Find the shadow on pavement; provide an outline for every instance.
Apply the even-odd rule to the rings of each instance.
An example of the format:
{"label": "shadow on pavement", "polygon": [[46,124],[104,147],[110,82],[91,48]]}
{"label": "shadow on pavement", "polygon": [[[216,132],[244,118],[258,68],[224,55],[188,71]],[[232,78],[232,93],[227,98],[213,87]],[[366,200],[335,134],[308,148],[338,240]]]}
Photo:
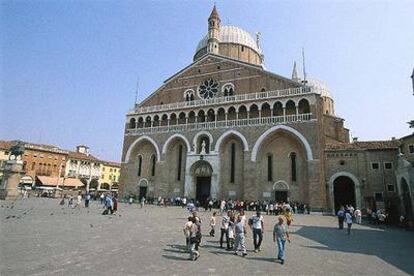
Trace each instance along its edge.
{"label": "shadow on pavement", "polygon": [[398,230],[389,230],[383,231],[376,229],[352,229],[351,235],[347,235],[344,230],[339,230],[338,228],[328,227],[304,226],[292,233],[294,235],[299,235],[303,237],[320,243],[323,246],[303,246],[306,247],[320,250],[343,251],[341,252],[364,254],[377,256],[377,257],[411,275],[414,275],[414,236],[412,233]]}
{"label": "shadow on pavement", "polygon": [[188,256],[184,257],[179,256],[167,255],[163,255],[161,256],[167,259],[175,260],[184,261],[190,261]]}
{"label": "shadow on pavement", "polygon": [[276,259],[273,257],[252,257],[246,256],[245,258],[249,260],[268,261],[266,262],[276,263]]}

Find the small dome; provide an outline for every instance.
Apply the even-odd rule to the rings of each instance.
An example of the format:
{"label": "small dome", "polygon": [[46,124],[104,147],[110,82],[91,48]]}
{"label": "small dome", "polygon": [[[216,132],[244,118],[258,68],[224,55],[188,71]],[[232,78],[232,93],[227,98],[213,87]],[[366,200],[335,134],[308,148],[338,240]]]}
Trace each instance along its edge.
{"label": "small dome", "polygon": [[[261,54],[261,50],[258,46],[254,38],[246,31],[240,28],[233,26],[220,26],[220,34],[219,38],[221,43],[231,43],[243,45],[249,47],[255,51],[259,54]],[[197,46],[195,53],[204,48],[207,47],[207,42],[208,38],[206,34],[200,41]]]}
{"label": "small dome", "polygon": [[332,98],[328,87],[325,83],[319,80],[315,79],[308,79],[308,86],[312,87],[316,90],[315,92],[319,94],[323,97],[325,97]]}

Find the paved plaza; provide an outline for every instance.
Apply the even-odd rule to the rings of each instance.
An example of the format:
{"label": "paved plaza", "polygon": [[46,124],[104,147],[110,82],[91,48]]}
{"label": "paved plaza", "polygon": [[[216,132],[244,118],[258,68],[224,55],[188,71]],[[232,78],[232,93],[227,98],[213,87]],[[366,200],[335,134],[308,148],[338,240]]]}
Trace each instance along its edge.
{"label": "paved plaza", "polygon": [[258,275],[280,274],[291,275],[333,275],[340,274],[357,275],[401,275],[414,274],[414,233],[398,229],[383,229],[366,226],[355,226],[351,237],[336,228],[336,221],[334,217],[311,215],[295,215],[292,228],[292,243],[287,245],[287,258],[284,266],[275,262],[275,246],[272,241],[271,230],[276,220],[275,217],[265,216],[265,232],[263,250],[258,253],[252,253],[252,236],[249,230],[247,241],[248,255],[244,258],[219,248],[218,238],[207,237],[208,229],[206,225],[211,213],[202,211],[199,213],[204,223],[201,256],[196,262],[188,261],[188,254],[184,252],[184,239],[182,227],[186,220],[187,213],[184,209],[176,207],[162,208],[150,205],[141,210],[137,204],[130,205],[120,204],[120,211],[115,215],[101,216],[102,208],[98,202],[93,202],[89,209],[69,209],[66,205],[63,209],[55,199],[37,198],[15,201],[0,201],[0,275],[194,275],[250,275],[254,273]]}

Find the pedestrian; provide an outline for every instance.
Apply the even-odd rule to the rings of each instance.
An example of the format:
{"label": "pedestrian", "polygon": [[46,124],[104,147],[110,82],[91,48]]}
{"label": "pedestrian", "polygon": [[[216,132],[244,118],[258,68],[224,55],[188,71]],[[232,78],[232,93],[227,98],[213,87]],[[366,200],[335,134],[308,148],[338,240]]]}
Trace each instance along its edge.
{"label": "pedestrian", "polygon": [[351,233],[351,229],[353,221],[352,214],[351,215],[350,211],[347,211],[345,215],[345,217],[347,225],[347,234],[350,235]]}
{"label": "pedestrian", "polygon": [[104,205],[106,209],[104,210],[103,214],[106,215],[110,213],[111,214],[113,214],[113,202],[111,197],[109,194],[105,196],[105,200]]}
{"label": "pedestrian", "polygon": [[144,196],[143,196],[140,201],[140,205],[142,209],[143,208],[145,204],[145,200],[146,200]]}
{"label": "pedestrian", "polygon": [[190,260],[196,261],[199,258],[200,254],[198,250],[196,249],[198,249],[197,245],[199,244],[198,237],[197,239],[198,228],[196,224],[196,219],[194,216],[190,218],[192,223],[190,227]]}
{"label": "pedestrian", "polygon": [[89,193],[87,193],[85,197],[85,208],[88,208],[89,206],[90,199],[91,197]]}
{"label": "pedestrian", "polygon": [[290,209],[287,209],[285,213],[286,220],[288,228],[289,228],[293,220],[293,218],[292,213]]}
{"label": "pedestrian", "polygon": [[208,207],[210,212],[211,212],[213,205],[213,201],[211,198],[208,203]]}
{"label": "pedestrian", "polygon": [[263,216],[262,216],[260,211],[257,211],[255,215],[249,220],[249,224],[253,231],[254,251],[254,252],[258,253],[257,252],[261,251],[261,244],[263,239],[264,225]]}
{"label": "pedestrian", "polygon": [[286,239],[290,244],[290,239],[287,227],[284,225],[284,221],[282,216],[278,216],[278,223],[275,224],[273,232],[273,241],[277,243],[278,248],[278,252],[277,259],[281,261],[279,262],[283,265],[285,261],[285,255],[284,253],[285,249],[285,245]]}
{"label": "pedestrian", "polygon": [[70,196],[68,202],[68,207],[73,209],[74,207],[73,196]]}
{"label": "pedestrian", "polygon": [[337,215],[338,219],[338,223],[339,229],[343,229],[343,225],[345,217],[345,213],[344,208],[342,205],[341,208],[338,210]]}
{"label": "pedestrian", "polygon": [[79,193],[77,197],[77,199],[76,206],[74,206],[80,208],[81,204],[82,198],[81,194]]}
{"label": "pedestrian", "polygon": [[235,226],[235,216],[233,212],[230,217],[228,229],[229,244],[229,248],[226,250],[230,250],[233,249],[235,240],[234,230]]}
{"label": "pedestrian", "polygon": [[220,204],[220,213],[221,215],[224,214],[224,210],[226,205],[226,201],[224,200],[222,200]]}
{"label": "pedestrian", "polygon": [[113,212],[111,213],[116,213],[118,208],[118,201],[116,196],[114,196],[112,197],[113,205]]}
{"label": "pedestrian", "polygon": [[235,255],[238,255],[239,250],[243,251],[242,252],[242,256],[245,257],[247,254],[245,243],[245,236],[246,232],[245,225],[243,221],[243,219],[241,215],[239,215],[237,221],[237,222],[235,225],[235,246],[234,244]]}
{"label": "pedestrian", "polygon": [[211,229],[209,235],[210,233],[210,237],[214,237],[215,233],[216,219],[216,212],[213,212],[212,217],[210,219],[210,227]]}
{"label": "pedestrian", "polygon": [[186,239],[186,246],[187,252],[190,252],[191,248],[190,244],[191,228],[193,222],[192,221],[192,217],[190,216],[189,215],[188,220],[185,224],[183,228],[184,235]]}
{"label": "pedestrian", "polygon": [[361,224],[362,222],[362,214],[361,210],[357,207],[355,210],[354,214],[355,220],[355,221],[357,224]]}
{"label": "pedestrian", "polygon": [[195,223],[197,227],[196,238],[197,236],[196,249],[197,251],[199,247],[201,242],[202,237],[201,226],[201,218],[197,216],[197,212],[193,212],[193,218],[195,219]]}
{"label": "pedestrian", "polygon": [[228,211],[227,213],[228,214],[223,216],[221,226],[220,244],[220,248],[223,248],[223,242],[224,236],[226,237],[227,249],[230,249],[229,238],[228,231],[229,223],[231,212],[232,211]]}
{"label": "pedestrian", "polygon": [[133,202],[133,198],[131,195],[129,198],[129,204],[131,205]]}
{"label": "pedestrian", "polygon": [[101,193],[100,198],[101,204],[102,204],[106,203],[104,201],[104,197],[105,197],[103,193]]}

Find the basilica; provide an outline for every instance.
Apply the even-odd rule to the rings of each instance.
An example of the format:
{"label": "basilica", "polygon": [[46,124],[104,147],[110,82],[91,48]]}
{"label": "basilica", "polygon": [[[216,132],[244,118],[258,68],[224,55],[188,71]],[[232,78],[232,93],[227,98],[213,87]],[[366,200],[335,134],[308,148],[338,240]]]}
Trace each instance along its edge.
{"label": "basilica", "polygon": [[207,198],[280,201],[292,201],[307,204],[313,212],[331,212],[344,204],[352,204],[360,208],[399,208],[397,180],[395,176],[400,142],[397,138],[386,141],[350,141],[348,129],[344,127],[344,119],[335,115],[335,104],[328,87],[322,82],[299,74],[295,63],[290,77],[286,77],[266,70],[259,36],[254,37],[239,27],[222,25],[217,9],[214,7],[207,21],[207,33],[199,42],[194,52],[193,62],[170,77],[155,91],[126,114],[120,183],[120,196],[153,197],[186,197],[203,201]]}

